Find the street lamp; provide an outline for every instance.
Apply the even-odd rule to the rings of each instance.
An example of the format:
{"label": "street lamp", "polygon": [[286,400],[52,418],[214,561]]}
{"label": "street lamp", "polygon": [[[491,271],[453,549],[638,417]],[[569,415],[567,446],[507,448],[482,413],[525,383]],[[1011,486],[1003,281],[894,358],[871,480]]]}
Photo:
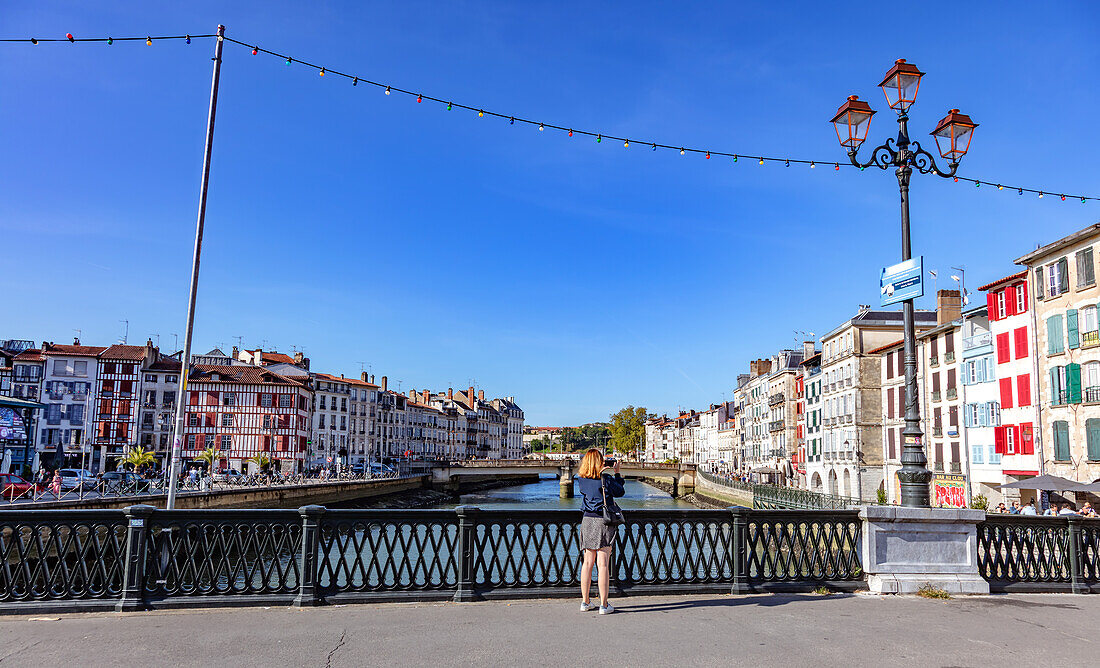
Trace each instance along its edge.
{"label": "street lamp", "polygon": [[[934,156],[920,146],[919,142],[910,142],[907,129],[908,109],[914,103],[924,73],[903,59],[898,59],[879,84],[890,107],[896,111],[899,128],[898,137],[873,148],[866,163],[857,159],[858,148],[866,140],[871,118],[875,113],[866,102],[853,95],[846,100],[832,120],[840,143],[847,150],[851,163],[862,170],[872,166],[885,170],[894,167],[900,189],[902,234],[902,261],[911,259],[909,207],[909,180],[914,167],[922,174],[932,174],[945,178],[954,178],[960,160],[968,150],[976,123],[957,109],[951,109],[930,134],[934,137],[940,156],[949,162],[947,171],[940,169]],[[914,300],[908,299],[903,302],[905,393],[905,426],[903,430],[902,467],[898,472],[901,490],[901,506],[930,508],[929,485],[932,475],[926,466],[927,459],[922,446],[916,374]]]}

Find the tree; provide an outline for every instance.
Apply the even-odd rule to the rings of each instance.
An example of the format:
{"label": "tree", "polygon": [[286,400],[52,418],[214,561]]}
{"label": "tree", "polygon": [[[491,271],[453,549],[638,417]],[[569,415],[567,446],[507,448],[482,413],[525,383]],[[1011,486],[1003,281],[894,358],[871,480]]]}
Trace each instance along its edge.
{"label": "tree", "polygon": [[648,417],[648,411],[643,407],[628,406],[610,416],[611,422],[610,428],[611,440],[611,446],[616,452],[625,453],[636,452],[645,436],[645,423]]}
{"label": "tree", "polygon": [[196,458],[196,460],[207,462],[209,472],[213,472],[214,464],[218,459],[220,459],[223,453],[213,446],[211,446],[202,451]]}
{"label": "tree", "polygon": [[118,458],[118,464],[124,467],[127,465],[131,466],[136,470],[144,466],[151,466],[155,464],[155,457],[152,451],[147,451],[141,446],[127,449],[126,453]]}
{"label": "tree", "polygon": [[260,471],[266,473],[272,462],[270,458],[264,455],[260,454],[248,460],[249,462],[254,464],[258,467]]}

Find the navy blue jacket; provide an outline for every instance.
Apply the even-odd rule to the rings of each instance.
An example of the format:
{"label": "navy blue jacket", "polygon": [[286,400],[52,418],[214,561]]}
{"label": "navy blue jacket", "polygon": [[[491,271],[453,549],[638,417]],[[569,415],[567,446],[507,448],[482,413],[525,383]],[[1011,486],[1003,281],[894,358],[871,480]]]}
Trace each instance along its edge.
{"label": "navy blue jacket", "polygon": [[[601,482],[605,486],[607,498],[623,497],[625,493],[624,480],[618,473],[613,476],[604,473],[600,479],[578,477],[577,483],[583,496],[582,510],[584,516],[593,517],[602,517],[604,508],[603,494],[601,490]],[[615,507],[614,501],[609,502]]]}

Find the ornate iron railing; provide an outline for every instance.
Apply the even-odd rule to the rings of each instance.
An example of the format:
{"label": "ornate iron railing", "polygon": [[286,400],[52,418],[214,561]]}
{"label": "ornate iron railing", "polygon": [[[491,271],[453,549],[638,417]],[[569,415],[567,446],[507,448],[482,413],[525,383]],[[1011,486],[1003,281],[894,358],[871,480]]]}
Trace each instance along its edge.
{"label": "ornate iron railing", "polygon": [[776,485],[746,482],[712,474],[704,471],[697,471],[697,474],[707,482],[753,493],[753,508],[772,510],[843,510],[859,504],[859,499],[827,494],[814,491]]}
{"label": "ornate iron railing", "polygon": [[[453,599],[459,601],[497,597],[575,595],[580,575],[579,513],[565,510],[482,510],[468,506],[450,510],[327,510],[316,505],[293,510],[161,511],[146,505],[115,511],[10,511],[0,521],[0,611],[30,612],[36,609],[116,609],[258,603],[307,605],[352,601]],[[859,560],[859,520],[855,511],[756,511],[744,507],[724,510],[634,510],[619,528],[612,564],[613,586],[621,593],[748,592],[773,589],[806,590],[824,585],[836,589],[853,589],[864,579]]]}
{"label": "ornate iron railing", "polygon": [[1100,520],[1071,516],[1051,517],[990,514],[978,527],[978,541],[977,545],[979,572],[990,584],[991,591],[1063,591],[1077,593],[1100,592]]}

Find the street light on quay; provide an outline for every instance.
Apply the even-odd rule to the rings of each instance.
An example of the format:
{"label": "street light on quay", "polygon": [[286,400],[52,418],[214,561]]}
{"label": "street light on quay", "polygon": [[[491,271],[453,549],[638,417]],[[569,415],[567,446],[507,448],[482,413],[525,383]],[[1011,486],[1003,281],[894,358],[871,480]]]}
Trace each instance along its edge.
{"label": "street light on quay", "polygon": [[[832,119],[841,146],[847,149],[851,164],[863,170],[868,167],[877,167],[884,170],[894,167],[900,189],[902,261],[911,260],[909,200],[909,181],[914,168],[921,174],[932,174],[945,178],[954,178],[961,158],[967,153],[976,123],[957,109],[951,109],[930,134],[934,137],[940,157],[948,161],[948,170],[941,170],[932,154],[922,148],[917,141],[910,142],[907,126],[909,108],[915,101],[924,72],[900,58],[887,73],[880,84],[889,107],[896,112],[899,129],[896,140],[888,138],[885,142],[871,150],[869,159],[862,163],[857,157],[859,148],[867,138],[870,122],[875,112],[868,103],[850,95]],[[929,483],[932,477],[922,443],[916,375],[914,300],[910,298],[903,301],[905,394],[906,399],[901,460],[903,466],[897,473],[900,483],[901,505],[909,507],[930,507]]]}

